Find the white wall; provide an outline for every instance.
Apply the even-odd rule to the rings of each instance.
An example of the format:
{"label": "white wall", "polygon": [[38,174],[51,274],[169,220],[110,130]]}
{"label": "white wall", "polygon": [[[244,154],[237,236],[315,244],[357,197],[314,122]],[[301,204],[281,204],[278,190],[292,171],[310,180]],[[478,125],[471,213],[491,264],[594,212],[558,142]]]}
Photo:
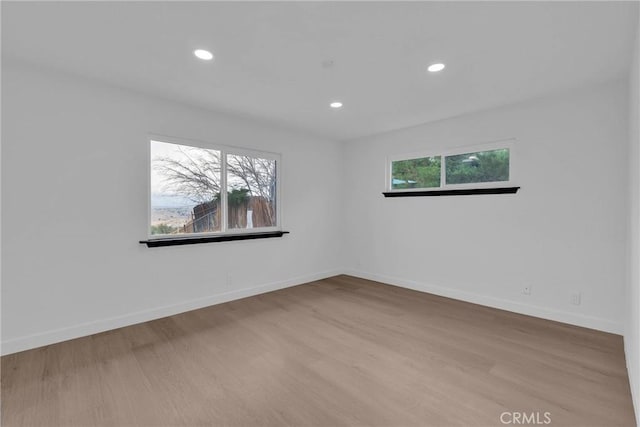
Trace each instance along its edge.
{"label": "white wall", "polygon": [[[626,275],[627,167],[627,125],[626,82],[617,81],[605,85],[441,121],[354,141],[347,144],[345,162],[350,196],[346,200],[349,263],[355,275],[483,304],[622,334]],[[515,155],[518,184],[523,188],[515,195],[493,195],[444,197],[384,198],[385,158],[392,155],[492,141],[511,137],[517,138]],[[569,300],[572,292],[582,292],[582,305],[574,306]],[[532,285],[532,294],[526,297],[521,291],[524,285]]]}
{"label": "white wall", "polygon": [[[4,61],[3,65],[2,190],[3,215],[2,332],[3,354],[154,318],[222,301],[332,275],[341,264],[339,211],[331,208],[340,196],[341,144],[298,134],[105,86],[76,78]],[[137,242],[147,236],[148,132],[283,153],[282,181],[283,227],[292,233],[283,238],[150,249]],[[227,284],[227,273],[233,273],[231,283]]]}
{"label": "white wall", "polygon": [[[626,81],[459,117],[351,142],[345,145],[140,95],[30,66],[4,63],[3,67],[2,190],[3,261],[2,336],[4,354],[335,274],[342,271],[447,296],[618,333],[623,332],[626,267],[628,171]],[[149,249],[137,242],[147,234],[147,136],[149,132],[283,153],[283,225],[293,233],[280,239]],[[517,167],[521,191],[516,195],[383,199],[385,157],[390,155],[483,142],[510,137],[517,138]],[[570,305],[570,293],[582,291],[582,306]],[[533,286],[531,297],[520,294],[524,284]]]}
{"label": "white wall", "polygon": [[629,166],[630,192],[629,196],[630,204],[630,239],[630,255],[629,268],[630,276],[627,303],[628,314],[624,337],[627,366],[629,373],[630,384],[635,408],[637,422],[640,426],[640,253],[639,249],[640,237],[640,131],[639,123],[640,109],[640,67],[639,63],[640,49],[640,30],[639,28],[636,38],[629,78]]}

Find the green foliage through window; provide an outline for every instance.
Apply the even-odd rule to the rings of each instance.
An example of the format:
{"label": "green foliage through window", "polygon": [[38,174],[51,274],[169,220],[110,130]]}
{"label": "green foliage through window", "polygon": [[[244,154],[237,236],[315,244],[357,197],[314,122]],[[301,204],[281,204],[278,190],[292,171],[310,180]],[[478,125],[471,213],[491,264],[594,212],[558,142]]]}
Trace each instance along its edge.
{"label": "green foliage through window", "polygon": [[[510,178],[510,148],[501,148],[446,156],[432,156],[402,160],[391,161],[391,189],[414,189],[437,188],[445,187],[449,185],[500,182],[508,182]],[[443,162],[444,160],[444,182],[441,182]]]}
{"label": "green foliage through window", "polygon": [[441,158],[438,156],[396,161],[392,162],[392,189],[425,188],[440,187],[441,167]]}
{"label": "green foliage through window", "polygon": [[446,178],[445,180],[447,184],[460,184],[509,181],[509,149],[496,149],[498,150],[483,151],[447,156],[445,161],[446,167]]}
{"label": "green foliage through window", "polygon": [[161,224],[153,225],[151,227],[151,233],[152,235],[161,234],[171,234],[175,233],[177,229],[176,228],[164,223],[159,223]]}

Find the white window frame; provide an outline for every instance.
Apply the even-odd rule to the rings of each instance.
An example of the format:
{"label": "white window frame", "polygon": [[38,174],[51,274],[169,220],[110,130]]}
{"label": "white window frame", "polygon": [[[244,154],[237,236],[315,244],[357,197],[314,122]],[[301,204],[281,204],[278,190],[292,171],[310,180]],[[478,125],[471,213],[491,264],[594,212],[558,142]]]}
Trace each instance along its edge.
{"label": "white window frame", "polygon": [[[148,165],[147,172],[147,202],[148,206],[147,215],[147,234],[149,240],[178,239],[184,239],[243,234],[252,234],[265,232],[282,231],[282,215],[281,211],[282,201],[281,176],[282,172],[282,154],[221,144],[215,144],[203,141],[155,134],[149,134],[147,140]],[[151,151],[151,145],[153,141],[157,142],[174,144],[204,149],[220,151],[221,168],[220,173],[221,200],[220,204],[221,214],[220,232],[209,232],[174,234],[151,234],[151,221],[152,207],[151,198],[152,194],[151,185],[151,170],[152,166]],[[241,229],[228,229],[227,188],[227,155],[248,156],[276,161],[276,226]]]}
{"label": "white window frame", "polygon": [[[406,154],[389,156],[386,160],[385,177],[385,192],[407,192],[436,191],[464,189],[498,188],[511,187],[516,186],[514,163],[516,142],[515,138],[512,138],[493,142],[461,146],[449,149],[422,151]],[[509,181],[497,181],[477,183],[455,184],[446,184],[446,157],[456,155],[475,152],[496,150],[499,149],[509,149]],[[412,160],[428,157],[441,157],[440,187],[429,187],[394,189],[392,185],[392,163],[397,161]]]}

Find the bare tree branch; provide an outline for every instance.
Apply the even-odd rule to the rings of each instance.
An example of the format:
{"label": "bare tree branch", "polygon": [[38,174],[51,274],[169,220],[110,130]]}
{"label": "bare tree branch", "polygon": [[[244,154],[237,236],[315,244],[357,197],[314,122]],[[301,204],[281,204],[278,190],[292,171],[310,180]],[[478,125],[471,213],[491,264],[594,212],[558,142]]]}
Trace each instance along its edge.
{"label": "bare tree branch", "polygon": [[[220,194],[221,159],[219,151],[202,149],[191,147],[179,147],[183,158],[159,157],[154,160],[154,167],[164,178],[166,191],[172,192],[189,198],[195,202],[200,203],[212,201]],[[227,155],[227,184],[229,189],[247,189],[250,195],[262,198],[267,202],[268,213],[275,223],[276,169],[276,161],[248,156],[234,155]]]}
{"label": "bare tree branch", "polygon": [[154,159],[154,167],[164,178],[165,183],[164,190],[185,196],[196,202],[200,203],[213,200],[220,191],[220,152],[188,147],[180,147],[179,150],[186,160],[167,157],[159,157]]}

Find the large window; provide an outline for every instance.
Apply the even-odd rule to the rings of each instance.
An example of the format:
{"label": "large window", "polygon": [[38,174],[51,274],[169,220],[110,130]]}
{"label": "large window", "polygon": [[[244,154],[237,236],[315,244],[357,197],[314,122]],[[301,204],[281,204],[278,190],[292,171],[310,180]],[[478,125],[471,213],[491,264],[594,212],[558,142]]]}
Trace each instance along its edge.
{"label": "large window", "polygon": [[210,234],[238,233],[277,230],[279,225],[278,180],[279,155],[229,147],[205,147],[153,139],[150,143],[151,166],[150,173],[150,235],[155,238]]}
{"label": "large window", "polygon": [[513,182],[512,159],[513,146],[512,142],[504,142],[487,145],[476,146],[471,149],[459,149],[436,154],[405,156],[400,156],[392,159],[389,163],[387,186],[390,191],[430,190],[465,188],[483,188],[491,186],[504,186],[509,185]]}

